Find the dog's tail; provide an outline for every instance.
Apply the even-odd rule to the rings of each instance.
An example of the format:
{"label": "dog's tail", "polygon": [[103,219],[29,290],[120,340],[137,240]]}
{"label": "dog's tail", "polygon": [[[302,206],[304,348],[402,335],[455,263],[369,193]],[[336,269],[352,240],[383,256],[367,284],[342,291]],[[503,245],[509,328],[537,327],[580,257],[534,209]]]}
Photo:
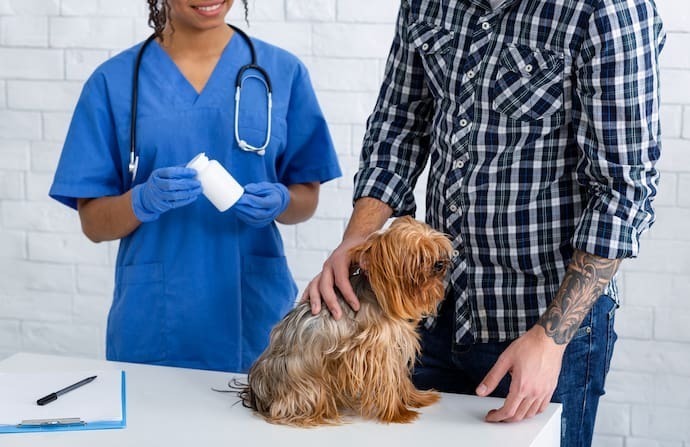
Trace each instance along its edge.
{"label": "dog's tail", "polygon": [[258,400],[250,385],[246,383],[235,378],[233,378],[228,382],[228,386],[236,395],[240,399],[243,406],[252,410],[260,412],[262,411],[262,405]]}

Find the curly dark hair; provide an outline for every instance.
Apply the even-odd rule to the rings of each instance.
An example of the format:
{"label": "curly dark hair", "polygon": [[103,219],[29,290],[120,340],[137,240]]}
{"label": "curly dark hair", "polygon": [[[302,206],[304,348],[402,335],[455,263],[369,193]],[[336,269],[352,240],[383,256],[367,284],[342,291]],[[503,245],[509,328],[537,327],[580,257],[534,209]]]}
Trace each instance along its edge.
{"label": "curly dark hair", "polygon": [[[162,40],[163,38],[162,33],[170,17],[170,7],[167,0],[147,0],[149,11],[148,25],[154,29],[155,35]],[[242,0],[244,8],[244,15],[246,23],[249,25],[248,18],[248,14],[249,10],[248,5],[248,0]]]}

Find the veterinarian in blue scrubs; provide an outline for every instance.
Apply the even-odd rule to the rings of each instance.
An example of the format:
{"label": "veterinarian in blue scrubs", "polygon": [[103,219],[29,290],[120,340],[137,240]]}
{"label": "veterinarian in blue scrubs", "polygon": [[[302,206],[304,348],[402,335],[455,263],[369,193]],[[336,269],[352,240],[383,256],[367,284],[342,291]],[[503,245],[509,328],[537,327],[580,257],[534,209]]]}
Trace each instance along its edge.
{"label": "veterinarian in blue scrubs", "polygon": [[[290,224],[307,220],[315,211],[320,184],[341,175],[329,132],[304,66],[290,53],[253,38],[257,62],[272,82],[272,103],[270,141],[262,154],[241,149],[235,137],[235,80],[241,67],[253,60],[248,42],[223,22],[233,0],[219,0],[215,5],[191,6],[186,0],[166,0],[148,8],[158,37],[144,50],[139,71],[135,146],[138,165],[134,179],[129,170],[132,92],[135,61],[142,43],[108,60],[88,78],[74,113],[50,193],[53,198],[79,211],[84,233],[94,242],[121,239],[116,264],[114,297],[107,324],[107,358],[113,360],[228,371],[245,371],[267,345],[270,328],[293,306],[297,291],[286,262],[281,237],[274,221]],[[236,206],[221,214],[203,195],[195,171],[183,166],[200,152],[221,163],[246,190]],[[238,135],[256,148],[266,141],[268,124],[267,91],[260,79],[250,76],[242,85],[238,119]],[[261,77],[258,70],[248,70],[248,74]]]}

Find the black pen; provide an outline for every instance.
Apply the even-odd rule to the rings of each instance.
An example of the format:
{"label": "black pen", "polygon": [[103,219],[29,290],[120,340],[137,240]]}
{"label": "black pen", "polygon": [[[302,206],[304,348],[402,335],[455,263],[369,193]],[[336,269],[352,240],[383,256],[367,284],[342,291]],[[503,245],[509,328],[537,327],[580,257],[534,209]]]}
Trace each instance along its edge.
{"label": "black pen", "polygon": [[61,395],[80,387],[89,383],[93,381],[98,376],[92,376],[78,382],[64,388],[55,392],[45,396],[37,400],[37,403],[40,407],[58,399],[57,398]]}

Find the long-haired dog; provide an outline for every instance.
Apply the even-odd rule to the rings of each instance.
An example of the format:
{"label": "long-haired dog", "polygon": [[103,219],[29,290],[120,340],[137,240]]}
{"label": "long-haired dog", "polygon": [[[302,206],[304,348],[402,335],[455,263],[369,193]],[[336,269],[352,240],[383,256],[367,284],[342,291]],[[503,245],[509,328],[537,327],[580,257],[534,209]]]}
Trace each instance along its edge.
{"label": "long-haired dog", "polygon": [[344,311],[343,317],[337,322],[326,309],[313,316],[308,303],[301,303],[284,317],[272,330],[268,347],[251,367],[248,376],[248,385],[240,387],[239,393],[244,405],[254,410],[270,422],[305,427],[340,423],[344,412],[383,422],[410,422],[418,418],[418,412],[410,409],[427,406],[439,400],[438,392],[417,390],[410,379],[410,372],[420,348],[416,326],[424,316],[433,315],[444,295],[444,277],[450,259],[451,243],[445,235],[410,217],[402,217],[395,220],[388,229],[372,234],[366,241],[350,251],[353,261],[351,283],[360,303],[360,310],[354,313],[339,294],[339,302]]}

